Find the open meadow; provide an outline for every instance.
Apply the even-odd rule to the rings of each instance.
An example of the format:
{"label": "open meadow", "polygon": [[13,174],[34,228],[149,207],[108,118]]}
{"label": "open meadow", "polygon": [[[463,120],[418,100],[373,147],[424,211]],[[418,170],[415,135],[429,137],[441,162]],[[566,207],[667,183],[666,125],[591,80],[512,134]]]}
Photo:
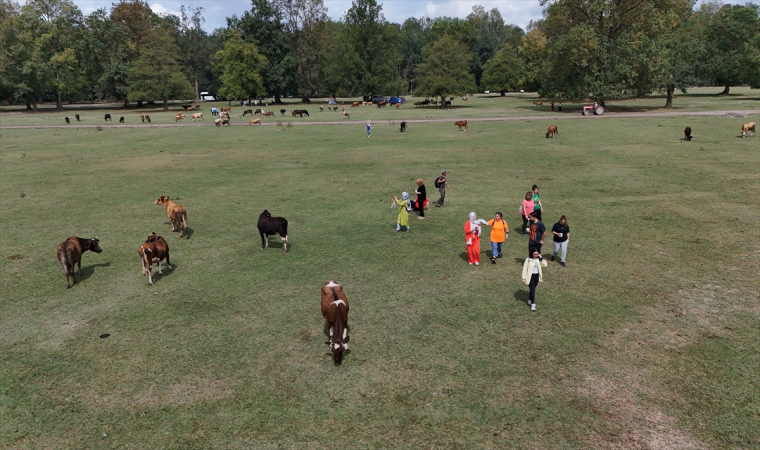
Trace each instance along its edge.
{"label": "open meadow", "polygon": [[[760,119],[757,113],[749,117],[586,118],[559,122],[559,136],[545,139],[550,120],[471,123],[467,133],[449,123],[410,124],[405,134],[389,123],[375,123],[368,139],[362,123],[352,126],[217,127],[1,129],[0,136],[0,447],[5,448],[431,448],[711,448],[760,448],[760,230],[760,137],[738,138],[741,123]],[[527,307],[527,287],[519,283],[528,240],[519,233],[518,205],[533,183],[540,187],[547,229],[564,213],[571,229],[566,268],[550,261],[538,288],[536,313]],[[332,365],[319,307],[319,287],[330,279],[342,284],[350,303],[350,351],[339,368]],[[488,237],[481,242],[483,266],[467,266],[463,229],[470,210],[487,219],[502,210],[511,230],[501,261],[490,265]],[[413,190],[415,178],[424,178],[432,206],[424,221],[410,215],[411,233],[394,233],[397,209],[389,212],[391,196]],[[68,290],[55,247],[70,236],[99,237],[103,253],[84,253],[80,281]],[[152,230],[168,239],[173,271],[154,272],[152,287],[142,275],[137,250]],[[264,209],[289,220],[290,252],[284,253],[278,236],[262,251],[255,221]],[[187,207],[190,240],[173,233],[163,207],[152,204],[162,194]],[[756,91],[747,99],[705,97],[705,109],[758,109]],[[0,126],[29,121],[62,123],[58,113],[35,115],[3,113]],[[446,208],[436,208],[433,182],[443,169],[449,172]],[[693,128],[693,142],[682,141],[684,126]],[[638,102],[662,105],[664,98]],[[486,107],[487,98],[468,101]]]}

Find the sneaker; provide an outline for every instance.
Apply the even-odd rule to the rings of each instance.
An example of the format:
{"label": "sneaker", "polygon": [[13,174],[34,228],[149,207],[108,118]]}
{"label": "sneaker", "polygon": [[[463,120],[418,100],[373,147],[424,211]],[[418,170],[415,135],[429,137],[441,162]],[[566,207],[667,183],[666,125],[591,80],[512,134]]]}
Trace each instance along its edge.
{"label": "sneaker", "polygon": [[496,264],[496,259],[494,258],[491,259],[492,263],[492,264]]}
{"label": "sneaker", "polygon": [[469,265],[473,265],[473,263],[469,263]]}
{"label": "sneaker", "polygon": [[423,216],[420,216],[417,218],[421,220],[424,219],[426,218]]}
{"label": "sneaker", "polygon": [[555,256],[553,254],[551,257],[551,261],[554,261],[555,260]]}
{"label": "sneaker", "polygon": [[534,303],[532,304],[531,305],[531,311],[536,311],[536,304]]}
{"label": "sneaker", "polygon": [[474,265],[479,266],[479,262],[475,262]]}
{"label": "sneaker", "polygon": [[527,236],[527,234],[526,233],[522,233],[522,236]]}
{"label": "sneaker", "polygon": [[564,267],[566,267],[566,263],[565,262],[561,262],[561,265]]}

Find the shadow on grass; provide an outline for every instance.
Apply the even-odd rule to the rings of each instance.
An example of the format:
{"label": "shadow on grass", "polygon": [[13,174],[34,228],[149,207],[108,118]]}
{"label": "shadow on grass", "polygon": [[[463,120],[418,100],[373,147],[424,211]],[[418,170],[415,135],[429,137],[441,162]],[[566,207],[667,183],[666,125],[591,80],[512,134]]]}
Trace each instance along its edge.
{"label": "shadow on grass", "polygon": [[529,298],[529,291],[521,289],[516,290],[513,295],[515,300],[516,301],[527,305]]}
{"label": "shadow on grass", "polygon": [[154,285],[164,277],[168,276],[175,272],[179,266],[174,263],[171,264],[172,270],[169,270],[166,264],[166,261],[162,261],[161,264],[162,273],[160,274],[158,273],[158,269],[155,264],[151,270],[151,276]]}
{"label": "shadow on grass", "polygon": [[[490,261],[490,255],[489,257],[490,251],[488,250],[482,250],[480,251],[481,259],[486,259]],[[460,253],[460,257],[463,261],[468,262],[469,262],[468,255],[469,254],[465,251]],[[483,256],[481,255],[485,255],[485,257]]]}
{"label": "shadow on grass", "polygon": [[110,261],[105,263],[93,264],[82,268],[82,275],[78,275],[78,271],[74,273],[77,277],[77,281],[78,283],[87,279],[94,274],[96,267],[111,267]]}
{"label": "shadow on grass", "polygon": [[[188,238],[194,234],[194,230],[190,227],[188,225],[187,230],[187,238]],[[170,228],[172,224],[170,221],[166,221],[168,222],[164,222],[164,224],[169,226]],[[179,230],[172,230],[172,233],[179,233],[182,231],[178,229]],[[185,238],[185,236],[182,237]]]}

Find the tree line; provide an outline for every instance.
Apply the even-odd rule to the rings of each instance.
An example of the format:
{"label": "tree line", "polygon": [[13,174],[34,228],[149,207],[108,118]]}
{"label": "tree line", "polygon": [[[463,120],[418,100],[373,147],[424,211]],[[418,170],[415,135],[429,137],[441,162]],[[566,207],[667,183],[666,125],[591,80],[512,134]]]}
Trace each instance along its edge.
{"label": "tree line", "polygon": [[672,106],[672,93],[696,85],[720,85],[727,95],[731,86],[748,84],[760,88],[760,12],[757,4],[727,5],[704,3],[695,10],[693,0],[540,0],[545,13],[525,29],[506,23],[498,10],[475,6],[465,19],[412,17],[400,24],[387,21],[377,0],[355,0],[340,21],[330,20],[322,0],[251,0],[251,10],[227,18],[227,27],[204,32],[204,9],[181,6],[179,15],[156,15],[144,0],[123,0],[85,16],[70,0],[30,0],[22,6],[10,0],[0,0],[0,95],[8,104],[20,103],[35,111],[40,100],[54,100],[60,110],[66,102],[109,100],[140,106],[145,102],[162,101],[166,110],[168,100],[198,98],[203,90],[227,98],[272,97],[276,103],[286,96],[300,97],[304,103],[314,96],[370,96],[374,94],[432,96],[461,95],[485,90],[504,93],[521,88],[555,99],[623,99],[666,91],[668,107]]}

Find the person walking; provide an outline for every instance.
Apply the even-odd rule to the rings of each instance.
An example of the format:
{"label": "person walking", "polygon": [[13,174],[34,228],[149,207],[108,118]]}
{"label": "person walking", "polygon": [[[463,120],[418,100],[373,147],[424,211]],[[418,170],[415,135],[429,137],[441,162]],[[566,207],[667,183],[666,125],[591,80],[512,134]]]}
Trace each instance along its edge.
{"label": "person walking", "polygon": [[416,182],[418,186],[415,192],[417,195],[416,201],[414,205],[414,210],[419,212],[419,219],[425,219],[425,213],[424,213],[427,201],[426,190],[422,179],[417,179]]}
{"label": "person walking", "polygon": [[469,214],[469,220],[465,223],[464,227],[468,258],[469,264],[478,266],[480,263],[480,237],[482,230],[481,224],[487,224],[487,222],[481,219],[478,219],[474,211]]}
{"label": "person walking", "polygon": [[566,258],[567,246],[569,239],[569,234],[570,232],[566,217],[562,215],[557,223],[554,224],[552,229],[553,239],[553,250],[551,258],[553,262],[557,253],[561,251],[561,265],[566,268]]}
{"label": "person walking", "polygon": [[525,195],[524,199],[521,204],[520,211],[521,216],[523,221],[522,226],[522,236],[527,236],[527,232],[529,231],[530,218],[530,214],[534,211],[534,204],[532,198],[532,192],[528,191]]}
{"label": "person walking", "polygon": [[508,237],[509,232],[508,225],[503,219],[501,212],[496,212],[494,218],[487,222],[487,223],[491,228],[490,238],[492,250],[492,256],[491,260],[492,264],[496,264],[496,259],[501,257],[502,249],[502,245]]}
{"label": "person walking", "polygon": [[561,113],[562,109],[562,102],[561,99],[558,103],[558,111],[560,111]]}
{"label": "person walking", "polygon": [[402,192],[402,199],[398,200],[395,196],[392,197],[399,207],[399,211],[397,219],[397,223],[396,232],[398,233],[403,225],[406,229],[406,232],[410,231],[409,222],[409,217],[407,207],[409,204],[409,194],[406,192]]}
{"label": "person walking", "polygon": [[532,311],[536,311],[535,294],[537,285],[543,281],[540,257],[540,253],[538,251],[534,251],[524,262],[522,273],[522,282],[530,287],[528,305],[530,305]]}
{"label": "person walking", "polygon": [[554,103],[552,100],[551,105],[551,110],[554,111]]}
{"label": "person walking", "polygon": [[435,180],[435,187],[439,188],[440,197],[438,201],[436,201],[436,206],[441,207],[445,206],[444,203],[446,190],[447,186],[449,189],[450,187],[446,182],[446,178],[447,172],[443,171],[440,177]]}
{"label": "person walking", "polygon": [[534,210],[537,214],[539,221],[542,220],[542,215],[543,209],[539,193],[538,192],[538,186],[533,184],[532,189],[532,199],[534,203]]}
{"label": "person walking", "polygon": [[533,254],[534,251],[538,251],[539,255],[539,259],[543,260],[542,256],[540,255],[542,247],[547,231],[545,226],[538,218],[534,211],[530,216],[532,222],[529,228],[529,256]]}
{"label": "person walking", "polygon": [[370,123],[368,120],[366,126],[367,133],[367,137],[370,137],[371,135],[371,128]]}

